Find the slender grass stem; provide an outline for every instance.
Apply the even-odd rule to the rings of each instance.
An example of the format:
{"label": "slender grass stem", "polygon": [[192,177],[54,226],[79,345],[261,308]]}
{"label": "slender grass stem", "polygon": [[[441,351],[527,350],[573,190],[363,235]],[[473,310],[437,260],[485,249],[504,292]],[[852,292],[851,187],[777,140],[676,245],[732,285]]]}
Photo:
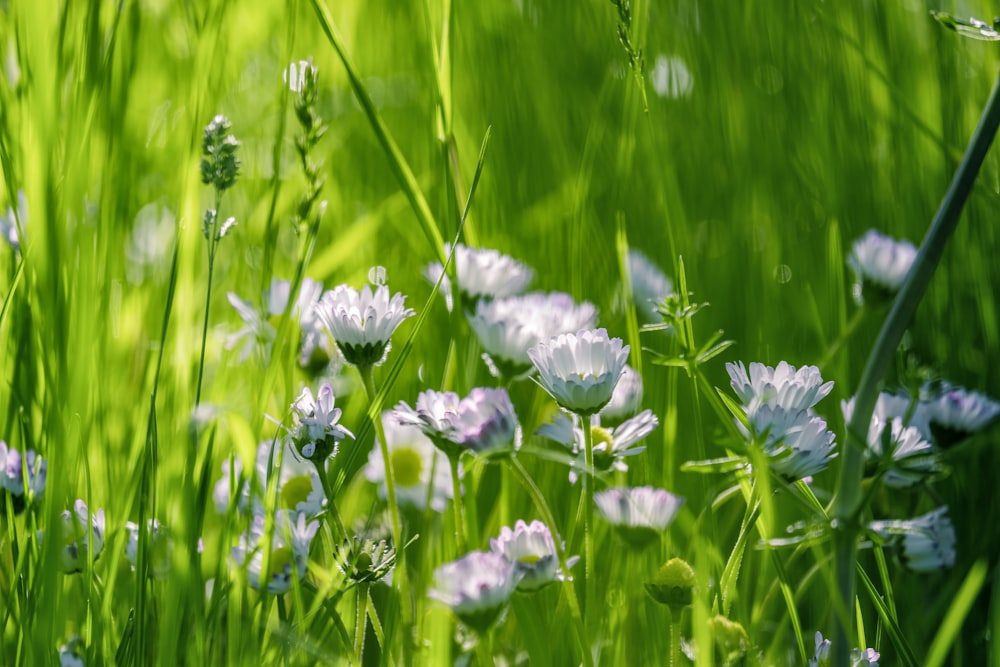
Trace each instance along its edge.
{"label": "slender grass stem", "polygon": [[208,242],[208,281],[206,291],[205,309],[203,322],[198,372],[195,397],[195,406],[199,405],[200,401],[203,379],[208,328],[213,281],[215,257],[219,239],[218,240],[219,211],[221,205],[222,191],[217,189],[214,209],[215,213],[210,231]]}
{"label": "slender grass stem", "polygon": [[[961,163],[921,246],[914,264],[896,298],[866,364],[856,395],[854,412],[848,428],[837,492],[832,508],[836,529],[834,538],[836,582],[842,608],[853,609],[857,541],[866,436],[882,379],[940,260],[947,241],[957,226],[961,212],[1000,124],[1000,74],[998,76],[982,115]],[[846,615],[836,615],[833,637],[833,665],[847,665],[849,661],[849,629],[852,623],[849,610]]]}
{"label": "slender grass stem", "polygon": [[464,527],[464,522],[462,508],[462,495],[461,482],[459,476],[459,456],[453,456],[449,455],[448,458],[450,467],[453,491],[453,506],[455,529],[455,536],[457,553],[461,555],[467,551],[467,546]]}

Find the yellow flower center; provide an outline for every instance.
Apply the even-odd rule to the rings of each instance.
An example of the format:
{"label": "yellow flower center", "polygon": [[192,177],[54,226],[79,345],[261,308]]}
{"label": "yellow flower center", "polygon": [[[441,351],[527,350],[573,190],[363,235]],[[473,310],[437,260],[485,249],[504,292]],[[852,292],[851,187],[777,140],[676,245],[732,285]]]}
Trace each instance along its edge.
{"label": "yellow flower center", "polygon": [[518,561],[527,565],[533,565],[540,561],[541,557],[537,555],[533,554],[530,554],[519,557]]}
{"label": "yellow flower center", "polygon": [[281,575],[284,575],[286,568],[290,568],[292,562],[293,552],[290,546],[282,546],[272,551],[270,556],[268,573],[269,580]]}
{"label": "yellow flower center", "polygon": [[592,426],[592,432],[593,444],[595,449],[602,444],[606,445],[606,449],[609,451],[613,443],[613,437],[611,431],[599,426]]}
{"label": "yellow flower center", "polygon": [[401,447],[394,450],[391,455],[391,463],[394,481],[397,486],[411,487],[419,484],[423,465],[423,459],[419,452],[410,447]]}
{"label": "yellow flower center", "polygon": [[295,510],[299,504],[307,501],[311,492],[313,491],[313,484],[309,475],[300,475],[289,479],[283,485],[280,493],[281,499],[281,506],[286,509]]}

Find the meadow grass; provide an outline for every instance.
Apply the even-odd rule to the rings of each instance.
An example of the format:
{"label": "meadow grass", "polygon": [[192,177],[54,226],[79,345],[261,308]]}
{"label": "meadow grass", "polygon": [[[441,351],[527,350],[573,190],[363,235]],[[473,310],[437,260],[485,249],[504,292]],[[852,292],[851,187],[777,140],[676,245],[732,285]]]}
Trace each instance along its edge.
{"label": "meadow grass", "polygon": [[[838,610],[831,539],[768,548],[790,526],[827,511],[844,456],[806,485],[683,464],[731,456],[741,445],[724,361],[814,364],[836,385],[820,407],[842,448],[847,439],[839,402],[853,395],[887,310],[856,306],[845,259],[853,241],[870,228],[919,244],[959,163],[1000,65],[994,44],[961,39],[932,20],[925,3],[637,2],[630,5],[629,44],[642,51],[646,73],[635,77],[618,35],[619,12],[608,2],[228,2],[26,3],[15,0],[0,7],[0,159],[4,202],[28,201],[19,251],[0,243],[0,441],[47,459],[45,494],[18,516],[7,493],[0,527],[0,664],[48,664],[71,636],[80,636],[87,664],[369,664],[451,664],[467,653],[473,661],[662,665],[676,654],[671,613],[644,590],[665,560],[681,556],[696,572],[695,599],[676,624],[702,665],[712,664],[716,613],[742,624],[753,647],[745,664],[803,664],[812,656],[814,631],[832,635]],[[243,326],[226,293],[258,305],[273,278],[361,286],[378,266],[418,315],[402,324],[370,398],[355,368],[342,368],[334,384],[342,424],[353,431],[330,466],[337,509],[349,533],[362,525],[390,532],[384,503],[363,473],[380,412],[429,388],[467,393],[494,384],[466,320],[421,273],[455,239],[507,253],[535,269],[534,289],[563,291],[599,306],[600,324],[627,343],[659,425],[614,483],[664,487],[687,501],[656,546],[636,550],[595,519],[591,588],[579,563],[572,583],[514,596],[504,619],[477,648],[462,647],[455,634],[467,637],[448,608],[427,598],[435,567],[458,558],[453,513],[401,511],[400,562],[392,581],[348,588],[332,556],[342,540],[328,511],[313,546],[309,574],[285,595],[261,595],[229,558],[249,518],[215,511],[211,497],[224,463],[251,466],[259,443],[277,438],[303,385],[318,385],[297,363],[299,332],[291,303],[270,321],[276,333],[270,346],[226,347],[227,337]],[[955,566],[929,573],[908,571],[891,546],[859,549],[849,646],[877,648],[884,664],[997,664],[996,560],[1000,545],[995,429],[944,453],[946,474],[915,490],[884,489],[870,500],[871,518],[910,518],[946,503],[958,537]],[[996,211],[1000,162],[989,152],[960,221],[887,376],[892,387],[929,372],[996,397],[1000,384],[989,371],[1000,358]],[[523,380],[508,385],[526,439],[518,459],[545,501],[570,555],[585,555],[579,484],[568,484],[566,463],[535,432],[557,409],[539,385]],[[530,483],[501,464],[466,459],[464,509],[467,546],[477,550],[517,519],[545,518]],[[667,333],[641,330],[635,309],[617,306],[630,248],[640,249],[670,275],[682,299],[711,304]],[[219,208],[238,222],[219,242],[210,272],[202,222],[216,195],[200,178],[203,128],[217,113],[227,116],[240,143],[241,173]],[[323,183],[315,206],[297,220],[303,195],[320,184],[304,175],[294,139],[301,131],[283,71],[308,57],[318,69],[317,111],[329,129],[308,153]],[[59,572],[60,551],[44,538],[78,497],[107,513],[103,555],[77,575]],[[156,555],[143,545],[135,571],[125,558],[126,520],[142,525],[156,517],[175,537],[168,580],[144,579]],[[703,363],[677,362],[720,330],[735,344]],[[990,17],[991,8],[979,2],[964,10]]]}

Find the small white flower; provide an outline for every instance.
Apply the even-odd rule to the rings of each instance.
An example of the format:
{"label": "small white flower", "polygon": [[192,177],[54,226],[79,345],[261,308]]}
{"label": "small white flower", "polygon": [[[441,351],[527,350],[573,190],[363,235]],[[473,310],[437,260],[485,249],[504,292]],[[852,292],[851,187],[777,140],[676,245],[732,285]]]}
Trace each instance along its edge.
{"label": "small white flower", "polygon": [[[646,446],[633,447],[658,427],[658,419],[650,410],[646,410],[614,428],[602,428],[599,414],[591,417],[594,463],[597,472],[607,472],[612,470],[627,471],[628,467],[623,458],[645,452]],[[585,445],[583,429],[580,425],[580,418],[575,415],[571,418],[559,411],[552,421],[540,427],[536,433],[568,447],[576,459],[571,463],[570,482],[575,484],[577,477],[576,469],[585,470]]]}
{"label": "small white flower", "polygon": [[[922,430],[915,426],[904,426],[904,418],[909,409],[903,406],[904,399],[883,392],[879,398],[868,429],[866,457],[876,465],[885,459],[884,442],[889,444],[891,456],[891,467],[885,472],[884,481],[887,486],[897,488],[912,486],[938,471],[939,467],[936,450]],[[854,407],[854,398],[842,403],[842,410],[846,422],[851,423]],[[919,408],[913,416],[923,421],[925,417],[918,415]],[[887,416],[902,411],[904,416]]]}
{"label": "small white flower", "polygon": [[86,647],[83,640],[78,636],[73,636],[68,640],[66,644],[61,645],[58,650],[58,655],[60,667],[85,667]]}
{"label": "small white flower", "polygon": [[628,256],[628,264],[632,285],[633,296],[640,319],[647,323],[655,323],[661,320],[656,304],[660,303],[673,293],[673,285],[669,278],[651,261],[644,254],[637,250],[631,249]]}
{"label": "small white flower", "polygon": [[[15,511],[20,511],[28,501],[36,499],[44,492],[47,476],[47,463],[45,459],[39,456],[32,450],[27,450],[23,458],[16,448],[7,445],[4,441],[0,439],[0,488],[9,491],[12,496],[12,501]],[[24,485],[27,478],[27,487]]]}
{"label": "small white flower", "polygon": [[880,658],[880,654],[872,648],[868,648],[863,651],[856,648],[851,651],[850,657],[851,663],[851,667],[878,667],[878,661]]}
{"label": "small white flower", "polygon": [[22,245],[18,230],[18,221],[23,231],[26,227],[28,222],[28,211],[27,200],[24,192],[19,190],[17,210],[15,211],[13,207],[8,207],[6,215],[0,215],[0,238],[6,241],[15,251],[19,251]]}
{"label": "small white flower", "polygon": [[630,348],[618,338],[609,338],[606,329],[581,330],[575,334],[562,334],[532,348],[527,353],[540,374],[540,383],[559,405],[582,416],[588,416],[597,412],[608,403],[623,372]]}
{"label": "small white flower", "polygon": [[311,58],[307,60],[301,60],[292,62],[282,73],[282,78],[292,92],[300,93],[305,83],[305,79],[307,72],[311,72],[315,76],[317,72],[317,68],[313,65]]}
{"label": "small white flower", "polygon": [[827,427],[825,420],[808,410],[787,410],[780,407],[764,406],[748,415],[751,428],[756,438],[769,458],[769,467],[787,480],[794,481],[808,478],[822,471],[835,456],[835,436]]}
{"label": "small white flower", "polygon": [[585,302],[578,304],[567,293],[534,293],[495,299],[490,301],[480,300],[469,321],[491,363],[503,377],[514,378],[529,372],[532,368],[528,350],[538,344],[560,334],[594,328],[597,320],[597,310],[592,304]]}
{"label": "small white flower", "polygon": [[646,486],[641,487],[614,487],[594,495],[594,501],[600,514],[608,521],[627,542],[639,548],[646,546],[660,535],[670,525],[685,502],[683,498],[664,490]]}
{"label": "small white flower", "polygon": [[904,559],[908,567],[914,571],[923,572],[952,567],[955,562],[956,555],[955,551],[956,535],[952,522],[947,515],[948,507],[943,506],[921,516],[910,520],[886,520],[870,522],[869,529],[887,539],[902,536]]}
{"label": "small white flower", "polygon": [[291,439],[302,456],[308,459],[322,461],[335,455],[339,441],[346,437],[354,437],[350,431],[338,423],[342,413],[340,409],[335,407],[335,399],[331,385],[327,383],[322,383],[315,398],[309,387],[305,387],[291,406],[297,422],[291,432]]}
{"label": "small white flower", "polygon": [[[446,508],[447,500],[452,497],[453,489],[448,461],[437,449],[428,437],[417,426],[399,423],[391,410],[382,413],[382,420],[394,483],[397,502],[401,505],[409,505],[423,512],[429,502],[432,511],[441,512]],[[378,487],[379,497],[387,498],[385,479],[385,464],[377,441],[370,452],[364,476]]]}
{"label": "small white flower", "polygon": [[[824,639],[822,633],[817,631],[815,635],[815,645],[814,656],[809,662],[809,667],[829,667],[832,648],[832,642],[828,639]],[[874,649],[868,648],[863,651],[854,647],[851,652],[850,657],[850,663],[851,667],[878,667],[878,660],[880,656]]]}
{"label": "small white flower", "polygon": [[435,586],[428,594],[431,598],[441,602],[449,607],[464,624],[480,632],[487,630],[498,618],[517,586],[523,574],[513,563],[501,554],[493,552],[473,551],[460,559],[443,565],[434,571]]}
{"label": "small white flower", "polygon": [[[490,540],[491,551],[501,554],[518,568],[523,577],[518,585],[518,590],[531,591],[539,589],[554,581],[563,581],[568,578],[561,571],[555,543],[548,527],[540,521],[535,520],[528,524],[519,519],[513,528],[502,527],[499,536]],[[567,559],[567,566],[571,567],[580,560],[578,556]]]}
{"label": "small white flower", "polygon": [[[240,346],[240,360],[244,361],[253,351],[256,345],[269,346],[276,336],[275,320],[283,314],[287,308],[290,296],[291,282],[286,280],[272,279],[270,288],[263,296],[261,308],[257,308],[232,292],[227,294],[227,298],[243,322],[243,327],[227,337],[225,347],[229,349]],[[322,284],[306,277],[302,283],[292,314],[300,323],[304,338],[311,335],[315,339],[316,330],[320,325],[314,312],[322,288]],[[314,344],[321,344],[319,340],[314,340]]]}
{"label": "small white flower", "polygon": [[417,426],[440,448],[450,457],[459,455],[464,451],[470,451],[477,454],[498,452],[517,448],[520,443],[520,429],[513,406],[505,389],[474,388],[467,397],[460,399],[456,393],[427,390],[418,395],[415,410],[402,401],[395,407],[395,419],[401,423]]}
{"label": "small white flower", "polygon": [[830,393],[834,385],[832,381],[824,383],[817,366],[805,366],[797,370],[785,361],[781,361],[775,368],[756,362],[750,363],[749,375],[743,362],[727,363],[726,367],[731,379],[731,385],[742,403],[748,414],[763,406],[779,407],[792,411],[811,408]]}
{"label": "small white flower", "polygon": [[[158,579],[163,579],[170,573],[170,559],[173,543],[166,530],[157,519],[149,519],[147,523],[147,529],[150,542],[147,555],[149,566],[149,576]],[[137,566],[138,552],[140,534],[139,525],[133,522],[126,522],[126,529],[129,535],[125,551],[127,559],[133,568]]]}
{"label": "small white flower", "polygon": [[621,419],[635,414],[640,411],[643,395],[643,381],[638,372],[627,364],[609,402],[600,412],[602,418],[610,420]]}
{"label": "small white flower", "polygon": [[[65,510],[61,513],[61,523],[54,531],[62,546],[60,557],[60,569],[66,573],[80,572],[82,568],[81,559],[86,558],[92,549],[92,559],[97,560],[103,550],[105,529],[105,514],[103,509],[99,509],[96,514],[90,515],[85,501],[77,499],[73,511]],[[91,532],[93,538],[92,547],[89,546]]]}
{"label": "small white flower", "polygon": [[900,289],[917,255],[917,249],[910,241],[900,241],[884,235],[873,229],[867,231],[864,236],[853,243],[848,263],[856,275],[855,296],[860,300],[865,285],[869,285],[886,294],[892,294]]}
{"label": "small white flower", "polygon": [[[493,299],[522,293],[532,281],[534,273],[528,266],[494,249],[478,248],[470,248],[458,243],[455,247],[454,259],[457,278],[465,306],[470,308],[480,299]],[[430,283],[436,283],[443,270],[442,264],[436,262],[426,267],[425,276]],[[446,275],[442,280],[440,290],[445,295],[449,311],[452,307],[450,297],[451,291],[449,279]],[[450,253],[450,244],[445,244],[445,254]]]}
{"label": "small white flower", "polygon": [[374,292],[367,283],[360,292],[346,285],[341,285],[324,294],[317,308],[316,314],[331,333],[348,363],[361,367],[382,364],[387,354],[391,337],[402,321],[416,314],[413,309],[405,308],[405,297],[400,294],[391,295],[387,285],[378,285]]}
{"label": "small white flower", "polygon": [[955,444],[972,434],[983,429],[1000,416],[1000,403],[978,392],[946,384],[935,397],[922,401],[932,431],[941,446],[945,447]]}
{"label": "small white flower", "polygon": [[239,545],[231,550],[232,561],[237,567],[245,568],[251,586],[259,591],[262,581],[266,581],[267,591],[272,594],[286,593],[290,588],[293,576],[304,577],[306,573],[311,542],[319,527],[318,521],[306,522],[305,515],[282,511],[275,514],[275,523],[267,559],[268,572],[263,572],[266,548],[265,521],[263,516],[255,516],[249,531],[240,536]]}
{"label": "small white flower", "polygon": [[820,631],[815,632],[815,643],[814,656],[809,662],[809,667],[819,667],[828,663],[832,647],[832,643],[829,639],[825,639]]}
{"label": "small white flower", "polygon": [[239,458],[235,458],[235,474],[230,469],[228,460],[223,462],[223,476],[214,487],[213,498],[216,510],[223,515],[230,507],[235,489],[239,511],[244,512],[251,507],[254,514],[262,514],[265,510],[265,495],[269,482],[269,469],[273,475],[277,471],[279,450],[281,454],[276,507],[312,516],[319,513],[326,504],[326,499],[315,465],[299,458],[295,449],[286,442],[276,448],[271,441],[263,441],[258,446],[254,466],[254,479],[241,479],[243,465]]}

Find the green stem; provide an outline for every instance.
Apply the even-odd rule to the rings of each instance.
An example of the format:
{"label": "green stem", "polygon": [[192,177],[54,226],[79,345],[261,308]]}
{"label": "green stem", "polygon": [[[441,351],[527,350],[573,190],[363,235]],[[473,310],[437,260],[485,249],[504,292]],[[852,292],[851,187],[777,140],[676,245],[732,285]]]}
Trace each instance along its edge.
{"label": "green stem", "polygon": [[337,507],[335,502],[333,488],[324,462],[313,461],[325,495],[327,499],[327,510],[326,514],[344,540],[349,540],[350,538]]}
{"label": "green stem", "polygon": [[465,536],[463,515],[462,508],[462,499],[461,482],[459,478],[459,455],[449,455],[448,458],[450,467],[453,489],[453,505],[455,529],[455,534],[457,553],[461,555],[465,554],[467,550],[467,545]]}
{"label": "green stem", "polygon": [[856,552],[859,529],[857,523],[860,507],[866,436],[882,379],[940,260],[947,241],[957,226],[963,206],[970,192],[1000,123],[1000,75],[998,75],[985,108],[962,161],[922,244],[914,264],[896,298],[866,364],[855,399],[855,408],[848,429],[837,493],[833,503],[834,526],[835,572],[841,608],[849,611],[836,616],[832,644],[834,665],[847,665],[849,660],[848,638],[855,593]]}
{"label": "green stem", "polygon": [[683,612],[683,608],[676,609],[672,607],[670,610],[670,634],[669,667],[677,667],[680,662],[680,657],[681,617]]}
{"label": "green stem", "polygon": [[592,630],[592,625],[596,603],[596,579],[594,571],[593,515],[594,511],[594,471],[593,440],[591,420],[589,415],[580,417],[583,426],[585,449],[585,463],[586,469],[582,478],[582,488],[585,506],[584,513],[585,584],[584,625],[588,632]]}
{"label": "green stem", "polygon": [[359,664],[363,664],[363,659],[365,638],[367,622],[368,592],[368,583],[362,583],[357,586],[356,621],[354,644],[354,649],[357,660]]}
{"label": "green stem", "polygon": [[[385,476],[387,491],[387,501],[389,507],[393,538],[398,553],[401,554],[403,545],[401,533],[399,510],[396,498],[393,467],[385,436],[383,425],[380,414],[372,414],[371,418],[374,424],[385,469]],[[366,392],[369,402],[374,405],[377,394],[374,382],[373,367],[369,366],[358,367]]]}
{"label": "green stem", "polygon": [[200,404],[207,338],[214,269],[214,263],[218,242],[218,228],[220,216],[219,212],[221,205],[222,191],[217,190],[215,200],[215,213],[208,241],[208,277],[201,343],[200,357],[197,382],[196,386],[195,407]]}
{"label": "green stem", "polygon": [[565,552],[565,545],[559,538],[555,519],[542,493],[536,484],[515,454],[507,459],[519,480],[529,492],[543,520],[552,532],[553,541],[556,547],[556,552],[565,581],[564,589],[567,593],[568,602],[583,660],[584,667],[592,667],[593,661],[590,651],[576,590],[571,579]]}

